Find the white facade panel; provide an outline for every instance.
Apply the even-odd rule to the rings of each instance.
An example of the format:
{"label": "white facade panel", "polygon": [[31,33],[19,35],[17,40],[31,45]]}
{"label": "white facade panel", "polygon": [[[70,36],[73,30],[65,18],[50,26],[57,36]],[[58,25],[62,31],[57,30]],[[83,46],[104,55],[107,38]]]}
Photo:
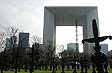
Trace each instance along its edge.
{"label": "white facade panel", "polygon": [[48,46],[49,42],[52,42],[52,46],[54,47],[54,41],[55,37],[54,39],[55,31],[55,27],[54,20],[54,16],[49,10],[45,8],[44,11],[44,32],[43,41],[45,46]]}

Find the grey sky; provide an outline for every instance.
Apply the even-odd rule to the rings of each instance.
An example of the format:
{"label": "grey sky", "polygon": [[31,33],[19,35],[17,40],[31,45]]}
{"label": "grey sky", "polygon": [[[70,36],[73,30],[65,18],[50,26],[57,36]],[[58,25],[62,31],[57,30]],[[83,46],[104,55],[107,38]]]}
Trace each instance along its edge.
{"label": "grey sky", "polygon": [[[1,32],[2,28],[13,24],[14,25],[18,27],[19,27],[20,30],[24,30],[24,32],[29,32],[31,36],[32,35],[37,35],[41,37],[43,37],[43,26],[44,10],[44,6],[98,6],[99,25],[100,27],[100,35],[112,35],[111,28],[112,30],[112,9],[111,11],[112,3],[111,5],[112,1],[110,0],[81,0],[0,0],[0,30]],[[108,44],[110,44],[112,43],[112,41],[107,41]],[[112,49],[112,46],[110,45],[109,46],[110,48],[108,49]]]}
{"label": "grey sky", "polygon": [[38,36],[42,37],[43,27],[43,8],[44,0],[0,0],[0,24],[1,28],[4,27],[11,25],[15,25],[15,26],[19,27],[20,30],[24,30],[26,32],[30,32],[32,36],[33,35],[40,35]]}

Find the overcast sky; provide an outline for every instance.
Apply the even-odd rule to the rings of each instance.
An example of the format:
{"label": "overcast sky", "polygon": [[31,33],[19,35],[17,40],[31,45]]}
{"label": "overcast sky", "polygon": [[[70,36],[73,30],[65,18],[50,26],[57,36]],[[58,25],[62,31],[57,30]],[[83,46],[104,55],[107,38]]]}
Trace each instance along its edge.
{"label": "overcast sky", "polygon": [[[43,37],[43,24],[44,10],[44,6],[98,6],[98,13],[99,21],[100,31],[100,35],[112,35],[112,3],[111,5],[112,1],[110,0],[0,0],[0,29],[1,31],[3,27],[6,27],[10,25],[14,25],[18,27],[20,30],[24,30],[24,32],[29,32],[31,36],[34,35],[39,35],[37,36]],[[106,43],[108,42],[109,46],[109,50],[111,50],[112,48],[111,44],[112,42],[107,40]]]}

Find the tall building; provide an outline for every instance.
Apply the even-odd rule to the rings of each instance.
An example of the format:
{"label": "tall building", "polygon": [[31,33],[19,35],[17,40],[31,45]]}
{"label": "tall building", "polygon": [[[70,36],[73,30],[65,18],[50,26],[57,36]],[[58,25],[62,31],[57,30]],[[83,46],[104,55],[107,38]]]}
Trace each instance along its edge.
{"label": "tall building", "polygon": [[29,33],[19,33],[19,47],[22,48],[28,48],[29,46]]}
{"label": "tall building", "polygon": [[11,42],[10,38],[6,38],[6,47],[7,49],[11,48]]}
{"label": "tall building", "polygon": [[69,51],[73,51],[79,53],[79,44],[77,43],[68,43],[67,46],[67,50]]}
{"label": "tall building", "polygon": [[10,38],[11,42],[11,48],[14,46],[12,45],[16,46],[17,44],[17,37],[15,36],[13,36]]}
{"label": "tall building", "polygon": [[107,55],[108,49],[108,44],[101,44],[101,52],[102,52]]}
{"label": "tall building", "polygon": [[13,44],[15,46],[17,46],[17,37],[15,36],[13,36],[9,38],[6,38],[6,44],[5,44],[7,49],[13,48]]}

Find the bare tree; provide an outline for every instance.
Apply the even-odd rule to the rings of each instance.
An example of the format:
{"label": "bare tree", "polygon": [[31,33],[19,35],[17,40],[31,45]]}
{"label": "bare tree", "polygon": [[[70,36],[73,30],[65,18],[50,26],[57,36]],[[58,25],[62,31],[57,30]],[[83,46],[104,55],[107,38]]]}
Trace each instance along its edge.
{"label": "bare tree", "polygon": [[40,48],[41,40],[42,40],[39,36],[35,35],[34,35],[31,37],[32,41],[33,45],[34,43],[34,57],[35,63],[34,63],[36,71],[38,67],[41,69],[41,64],[43,61],[43,53],[44,55],[42,48],[41,46]]}
{"label": "bare tree", "polygon": [[56,44],[56,49],[58,52],[59,53],[64,51],[64,45],[62,44],[58,44],[57,46]]}
{"label": "bare tree", "polygon": [[16,35],[18,32],[18,28],[14,26],[10,26],[12,27],[7,27],[5,28],[6,32],[6,36],[10,39],[10,44],[11,42],[10,48],[12,48],[12,71],[14,67],[14,61],[15,63],[14,59],[15,61],[14,56],[14,49],[16,45],[17,41],[17,35]]}
{"label": "bare tree", "polygon": [[42,38],[38,37],[40,36],[34,35],[32,37],[32,42],[35,43],[39,43],[40,44],[42,40]]}
{"label": "bare tree", "polygon": [[1,52],[5,50],[5,36],[4,32],[0,32],[0,63],[1,73],[3,73],[3,70],[6,65],[5,65],[6,63],[5,60],[6,62],[5,58],[6,54],[5,56],[5,52]]}
{"label": "bare tree", "polygon": [[5,33],[4,32],[0,32],[0,52],[3,51],[4,47],[5,49],[5,42],[6,44],[5,37]]}
{"label": "bare tree", "polygon": [[6,28],[6,33],[8,37],[16,36],[16,35],[18,31],[18,27],[14,26],[10,26],[12,27],[6,27],[5,30]]}
{"label": "bare tree", "polygon": [[[10,41],[10,42],[12,46],[14,45],[15,46],[17,42],[17,37],[18,39],[17,35],[18,31],[18,27],[14,26],[8,26],[10,27],[5,27],[5,33],[8,39],[9,37]],[[12,48],[12,47],[11,46],[11,48]]]}

